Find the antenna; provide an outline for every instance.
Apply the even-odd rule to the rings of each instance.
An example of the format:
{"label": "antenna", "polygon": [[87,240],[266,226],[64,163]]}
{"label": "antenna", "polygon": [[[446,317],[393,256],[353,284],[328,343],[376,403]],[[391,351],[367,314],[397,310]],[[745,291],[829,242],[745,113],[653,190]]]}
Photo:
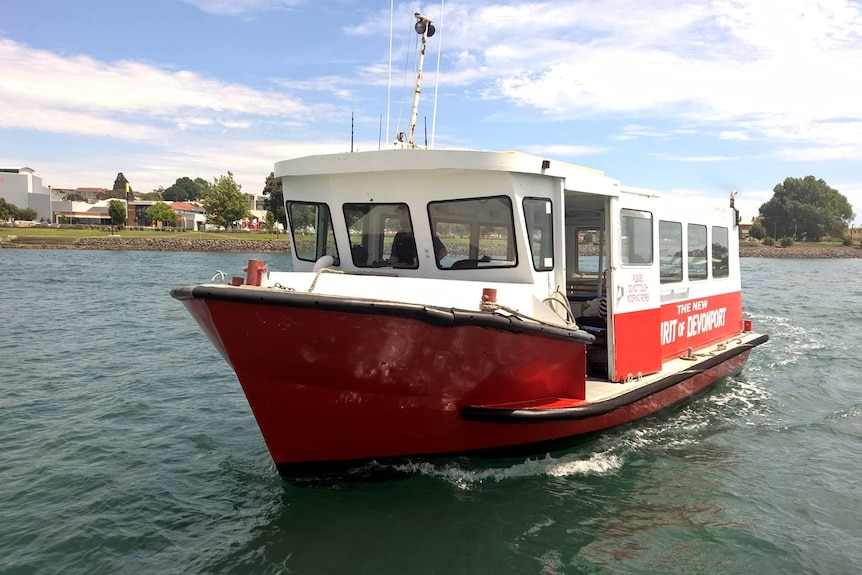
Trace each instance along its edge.
{"label": "antenna", "polygon": [[416,19],[414,27],[415,31],[421,36],[421,46],[418,60],[416,80],[413,101],[409,132],[408,147],[415,147],[414,141],[416,124],[418,113],[419,96],[421,92],[421,83],[427,38],[433,36],[436,30],[431,20],[416,12],[414,15]]}

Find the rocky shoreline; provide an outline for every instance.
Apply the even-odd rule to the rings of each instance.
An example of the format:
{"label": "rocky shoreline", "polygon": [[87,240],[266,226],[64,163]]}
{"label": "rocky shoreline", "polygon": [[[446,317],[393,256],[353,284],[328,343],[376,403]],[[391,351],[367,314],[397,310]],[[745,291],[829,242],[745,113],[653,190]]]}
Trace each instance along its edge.
{"label": "rocky shoreline", "polygon": [[815,247],[800,245],[795,245],[790,247],[768,246],[757,244],[741,244],[739,250],[740,257],[764,258],[802,259],[833,259],[862,258],[862,248],[858,246],[843,246]]}
{"label": "rocky shoreline", "polygon": [[215,252],[250,253],[290,253],[290,245],[287,238],[279,240],[213,239],[203,239],[168,237],[124,237],[114,236],[95,238],[59,238],[0,236],[0,247],[46,249],[112,250],[119,251]]}
{"label": "rocky shoreline", "polygon": [[[157,237],[135,238],[114,236],[97,238],[67,238],[0,236],[0,247],[15,248],[150,251],[261,253],[290,253],[290,245],[286,236],[277,240],[214,239],[203,239],[172,237]],[[810,247],[802,245],[785,247],[746,244],[740,244],[739,257],[801,259],[862,258],[862,248],[855,246]]]}

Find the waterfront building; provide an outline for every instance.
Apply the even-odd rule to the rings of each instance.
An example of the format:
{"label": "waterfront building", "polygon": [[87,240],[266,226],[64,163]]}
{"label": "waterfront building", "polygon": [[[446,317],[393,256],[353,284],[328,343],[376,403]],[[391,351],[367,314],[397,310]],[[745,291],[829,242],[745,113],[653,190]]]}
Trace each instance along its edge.
{"label": "waterfront building", "polygon": [[36,220],[43,221],[51,221],[51,188],[43,184],[42,178],[36,175],[35,170],[28,167],[20,168],[0,168],[0,197],[8,203],[22,209],[31,208],[37,213]]}

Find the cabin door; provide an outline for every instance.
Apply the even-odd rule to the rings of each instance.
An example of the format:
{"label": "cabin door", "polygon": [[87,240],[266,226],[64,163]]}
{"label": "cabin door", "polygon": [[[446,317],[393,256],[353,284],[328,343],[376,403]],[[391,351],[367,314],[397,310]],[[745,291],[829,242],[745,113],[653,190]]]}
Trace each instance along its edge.
{"label": "cabin door", "polygon": [[608,280],[609,326],[609,349],[613,364],[608,373],[612,381],[625,381],[659,371],[661,367],[660,302],[660,270],[655,243],[657,219],[647,202],[648,198],[625,196],[611,199],[610,219],[611,269]]}

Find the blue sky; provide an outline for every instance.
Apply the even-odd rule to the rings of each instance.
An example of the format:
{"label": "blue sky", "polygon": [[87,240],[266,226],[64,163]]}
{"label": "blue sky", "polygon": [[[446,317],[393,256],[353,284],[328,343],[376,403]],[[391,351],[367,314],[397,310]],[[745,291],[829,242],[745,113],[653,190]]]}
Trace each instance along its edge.
{"label": "blue sky", "polygon": [[436,147],[524,151],[600,169],[628,184],[689,198],[725,197],[736,188],[743,218],[750,219],[784,178],[815,175],[849,198],[862,222],[862,6],[858,0],[718,0],[687,3],[655,0],[438,1],[421,4],[394,2],[392,83],[388,90],[390,0],[155,0],[128,2],[100,0],[6,0],[0,24],[0,167],[31,167],[53,188],[110,187],[121,170],[138,192],[169,186],[180,176],[213,178],[231,171],[246,193],[259,193],[275,161],[310,154],[350,150],[352,113],[356,150],[377,149],[389,118],[383,145],[408,126],[417,35],[412,30],[416,10],[435,20],[438,31],[428,44],[417,141],[422,141],[425,123]]}

